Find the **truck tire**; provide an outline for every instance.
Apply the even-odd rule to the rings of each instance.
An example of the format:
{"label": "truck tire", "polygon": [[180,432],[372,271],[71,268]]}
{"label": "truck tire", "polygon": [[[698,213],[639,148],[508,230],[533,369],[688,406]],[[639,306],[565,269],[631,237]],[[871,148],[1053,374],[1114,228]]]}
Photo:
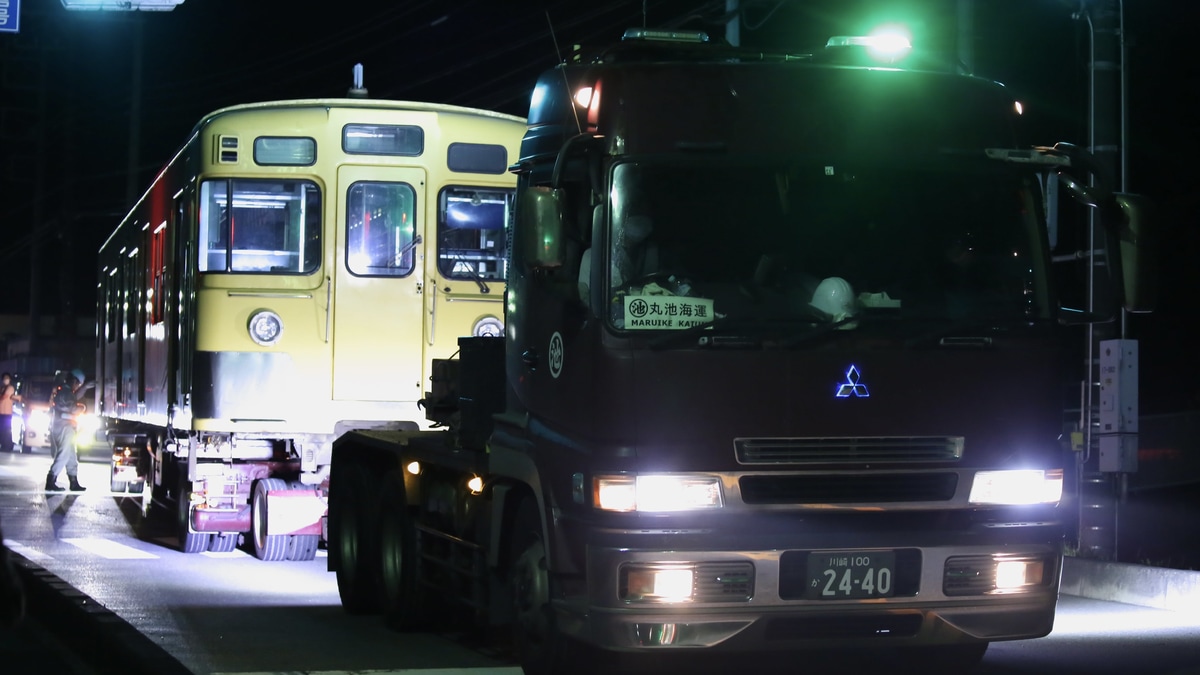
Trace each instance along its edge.
{"label": "truck tire", "polygon": [[280,561],[287,558],[289,535],[277,535],[269,534],[267,530],[268,502],[268,491],[287,490],[287,484],[284,480],[276,478],[267,478],[259,481],[255,486],[253,494],[251,511],[253,551],[256,557],[265,561]]}
{"label": "truck tire", "polygon": [[375,614],[382,610],[376,537],[377,497],[381,481],[365,466],[352,461],[336,463],[331,478],[328,515],[329,521],[329,544],[331,558],[336,557],[336,579],[343,610],[352,615]]}
{"label": "truck tire", "polygon": [[402,473],[394,470],[385,477],[379,504],[379,549],[380,575],[384,614],[389,626],[397,630],[412,630],[423,623],[424,608],[418,583],[417,569],[416,534],[413,520],[409,513]]}
{"label": "truck tire", "polygon": [[190,501],[188,496],[191,491],[191,483],[184,474],[180,476],[176,498],[177,528],[180,550],[185,553],[200,553],[208,550],[211,534],[206,532],[192,532],[189,527],[190,513]]}
{"label": "truck tire", "polygon": [[554,613],[550,603],[549,578],[541,521],[536,501],[531,497],[523,499],[517,508],[512,529],[509,568],[513,620],[511,643],[518,661],[526,675],[550,675],[554,673],[580,672],[580,664],[573,665],[568,662],[565,641],[559,633]]}
{"label": "truck tire", "polygon": [[236,550],[239,538],[239,533],[216,533],[212,534],[208,549],[210,552],[227,553]]}
{"label": "truck tire", "polygon": [[288,540],[286,558],[289,561],[310,561],[315,559],[317,550],[319,546],[319,537],[316,535],[291,535]]}

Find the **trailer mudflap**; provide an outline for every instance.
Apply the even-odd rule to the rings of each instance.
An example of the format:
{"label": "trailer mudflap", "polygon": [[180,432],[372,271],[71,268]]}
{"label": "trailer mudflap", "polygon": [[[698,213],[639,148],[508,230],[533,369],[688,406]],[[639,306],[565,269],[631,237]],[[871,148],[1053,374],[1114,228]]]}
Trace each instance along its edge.
{"label": "trailer mudflap", "polygon": [[268,535],[322,535],[322,518],[326,515],[327,507],[325,500],[321,499],[316,491],[311,489],[286,489],[288,490],[268,491],[267,496],[266,523]]}

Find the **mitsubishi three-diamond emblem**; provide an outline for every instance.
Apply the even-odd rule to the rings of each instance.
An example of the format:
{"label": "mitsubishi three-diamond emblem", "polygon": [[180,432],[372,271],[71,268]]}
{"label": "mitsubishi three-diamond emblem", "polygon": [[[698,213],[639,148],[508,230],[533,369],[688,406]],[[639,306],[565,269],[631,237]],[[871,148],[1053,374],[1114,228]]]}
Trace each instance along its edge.
{"label": "mitsubishi three-diamond emblem", "polygon": [[862,398],[866,398],[870,396],[867,386],[861,382],[861,376],[859,371],[855,365],[851,365],[846,373],[846,381],[838,386],[835,396],[839,398],[857,397]]}

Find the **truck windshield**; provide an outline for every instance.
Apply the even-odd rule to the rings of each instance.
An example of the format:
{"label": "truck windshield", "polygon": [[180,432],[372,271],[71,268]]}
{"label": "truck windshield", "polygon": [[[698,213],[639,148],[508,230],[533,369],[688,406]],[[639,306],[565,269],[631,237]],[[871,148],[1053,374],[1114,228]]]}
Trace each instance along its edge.
{"label": "truck windshield", "polygon": [[1036,180],[1003,166],[966,160],[916,163],[818,161],[770,166],[726,162],[698,163],[627,162],[614,167],[608,235],[609,318],[616,330],[682,330],[723,317],[773,323],[831,323],[877,307],[913,319],[1027,321],[1049,317],[1050,291]]}

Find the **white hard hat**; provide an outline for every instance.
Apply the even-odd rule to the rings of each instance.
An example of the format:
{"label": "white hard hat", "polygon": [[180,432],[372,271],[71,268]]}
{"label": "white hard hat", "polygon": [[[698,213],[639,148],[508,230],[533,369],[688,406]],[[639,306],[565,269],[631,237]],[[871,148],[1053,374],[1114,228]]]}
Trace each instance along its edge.
{"label": "white hard hat", "polygon": [[853,291],[849,283],[841,277],[830,277],[822,280],[815,289],[810,305],[832,316],[834,320],[838,321],[855,314],[855,301]]}

